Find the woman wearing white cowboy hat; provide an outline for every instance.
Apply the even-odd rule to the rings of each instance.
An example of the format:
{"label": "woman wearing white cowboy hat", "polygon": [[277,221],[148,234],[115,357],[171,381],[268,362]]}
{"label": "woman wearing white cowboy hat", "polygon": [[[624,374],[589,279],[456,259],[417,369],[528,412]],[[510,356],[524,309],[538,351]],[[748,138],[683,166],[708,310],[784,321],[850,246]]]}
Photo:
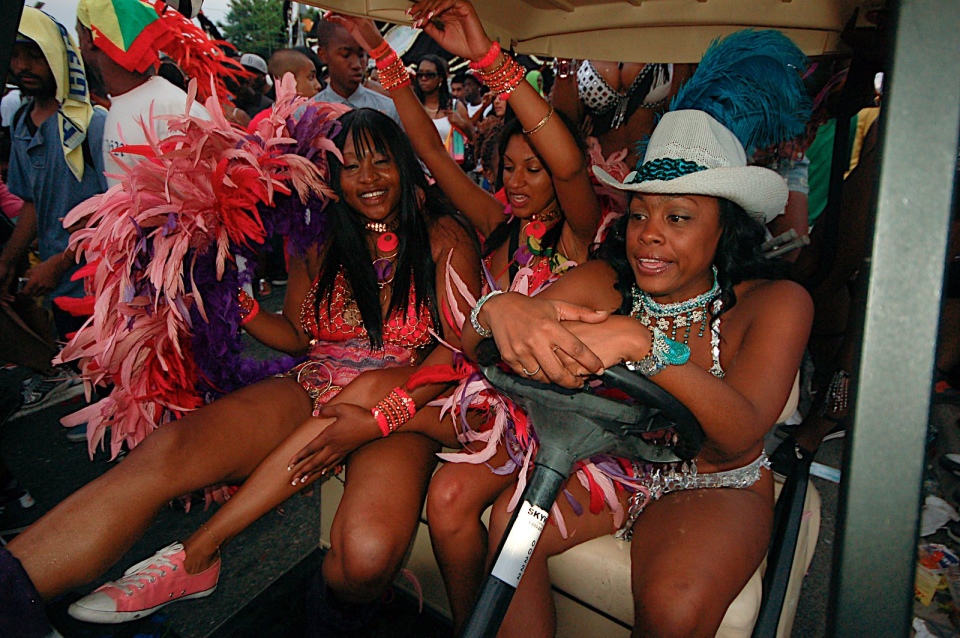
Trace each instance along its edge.
{"label": "woman wearing white cowboy hat", "polygon": [[[578,267],[535,299],[507,293],[486,302],[476,316],[482,329],[492,331],[505,361],[518,373],[536,369],[535,378],[575,388],[601,369],[624,361],[684,402],[701,423],[707,439],[694,468],[634,463],[618,479],[619,507],[576,515],[566,498],[557,501],[568,531],[565,539],[554,525],[545,527],[499,635],[551,635],[555,626],[546,558],[592,538],[614,532],[631,543],[636,635],[714,635],[729,605],[759,565],[767,549],[773,512],[773,483],[763,450],[763,439],[784,407],[798,369],[812,321],[812,304],[805,290],[791,282],[774,279],[776,267],[760,255],[762,224],[781,212],[788,196],[784,180],[768,169],[746,166],[744,148],[789,134],[803,118],[802,88],[794,68],[803,65],[802,56],[782,35],[770,32],[736,34],[709,50],[697,74],[679,95],[650,138],[642,164],[621,183],[598,169],[598,178],[630,195],[628,213],[616,223],[594,260]],[[726,78],[718,85],[702,79],[722,64],[744,69],[748,86],[740,93]],[[490,548],[509,520],[503,497],[491,515]],[[580,481],[567,481],[566,490],[581,504],[591,499]],[[778,66],[780,85],[757,87],[755,73],[766,76]],[[741,97],[748,92],[764,95],[758,110],[744,106]],[[481,337],[467,328],[463,343],[471,353]],[[747,123],[741,115],[755,110],[764,116]],[[766,46],[761,64],[749,57]],[[677,489],[674,479],[683,477],[686,489]],[[778,105],[795,112],[784,119]],[[775,122],[765,132],[758,122]],[[764,101],[780,92],[780,102]]]}

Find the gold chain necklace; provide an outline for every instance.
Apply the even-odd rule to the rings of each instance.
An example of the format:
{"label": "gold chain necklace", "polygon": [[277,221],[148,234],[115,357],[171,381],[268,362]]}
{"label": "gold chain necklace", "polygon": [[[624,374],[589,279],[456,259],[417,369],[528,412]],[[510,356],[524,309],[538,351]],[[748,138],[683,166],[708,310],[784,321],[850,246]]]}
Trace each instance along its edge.
{"label": "gold chain necklace", "polygon": [[559,206],[530,215],[530,220],[536,222],[549,223],[561,217],[563,213]]}

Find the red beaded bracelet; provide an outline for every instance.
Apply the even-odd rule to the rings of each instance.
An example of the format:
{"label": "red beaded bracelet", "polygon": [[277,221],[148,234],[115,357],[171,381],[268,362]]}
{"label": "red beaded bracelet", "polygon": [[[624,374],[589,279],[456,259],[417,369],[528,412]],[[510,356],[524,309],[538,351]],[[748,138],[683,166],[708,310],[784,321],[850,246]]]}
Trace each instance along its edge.
{"label": "red beaded bracelet", "polygon": [[498,41],[493,41],[486,54],[480,59],[469,64],[470,68],[477,70],[482,70],[492,65],[502,50]]}
{"label": "red beaded bracelet", "polygon": [[412,418],[416,413],[416,404],[403,387],[397,387],[379,402],[371,411],[384,437],[394,432]]}
{"label": "red beaded bracelet", "polygon": [[246,325],[256,317],[260,309],[259,303],[242,288],[238,289],[237,301],[239,306],[240,320],[240,326]]}
{"label": "red beaded bracelet", "polygon": [[395,51],[391,49],[388,53],[381,57],[376,59],[376,68],[379,70],[384,70],[397,61],[398,57]]}
{"label": "red beaded bracelet", "polygon": [[376,60],[386,55],[387,53],[392,51],[392,48],[386,40],[384,40],[377,47],[370,51],[370,56]]}

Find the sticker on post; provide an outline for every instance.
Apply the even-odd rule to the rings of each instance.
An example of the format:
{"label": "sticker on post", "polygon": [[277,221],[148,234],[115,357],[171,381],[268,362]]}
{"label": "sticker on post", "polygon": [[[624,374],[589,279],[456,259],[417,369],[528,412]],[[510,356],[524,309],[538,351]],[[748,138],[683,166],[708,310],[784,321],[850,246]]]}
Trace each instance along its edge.
{"label": "sticker on post", "polygon": [[505,542],[491,573],[495,577],[509,585],[516,588],[528,563],[546,523],[548,512],[533,504],[528,501],[524,501],[519,514]]}

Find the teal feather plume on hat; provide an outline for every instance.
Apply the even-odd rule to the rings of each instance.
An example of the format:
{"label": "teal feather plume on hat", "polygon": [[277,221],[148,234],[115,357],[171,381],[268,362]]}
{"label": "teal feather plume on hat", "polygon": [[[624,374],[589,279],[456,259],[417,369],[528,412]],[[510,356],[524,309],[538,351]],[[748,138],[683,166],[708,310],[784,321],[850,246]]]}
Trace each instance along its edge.
{"label": "teal feather plume on hat", "polygon": [[746,149],[765,148],[786,141],[803,133],[811,112],[811,102],[801,77],[808,64],[807,58],[789,38],[775,30],[742,30],[712,43],[705,53],[695,73],[682,87],[672,101],[669,110],[695,109],[708,113],[732,132]]}

